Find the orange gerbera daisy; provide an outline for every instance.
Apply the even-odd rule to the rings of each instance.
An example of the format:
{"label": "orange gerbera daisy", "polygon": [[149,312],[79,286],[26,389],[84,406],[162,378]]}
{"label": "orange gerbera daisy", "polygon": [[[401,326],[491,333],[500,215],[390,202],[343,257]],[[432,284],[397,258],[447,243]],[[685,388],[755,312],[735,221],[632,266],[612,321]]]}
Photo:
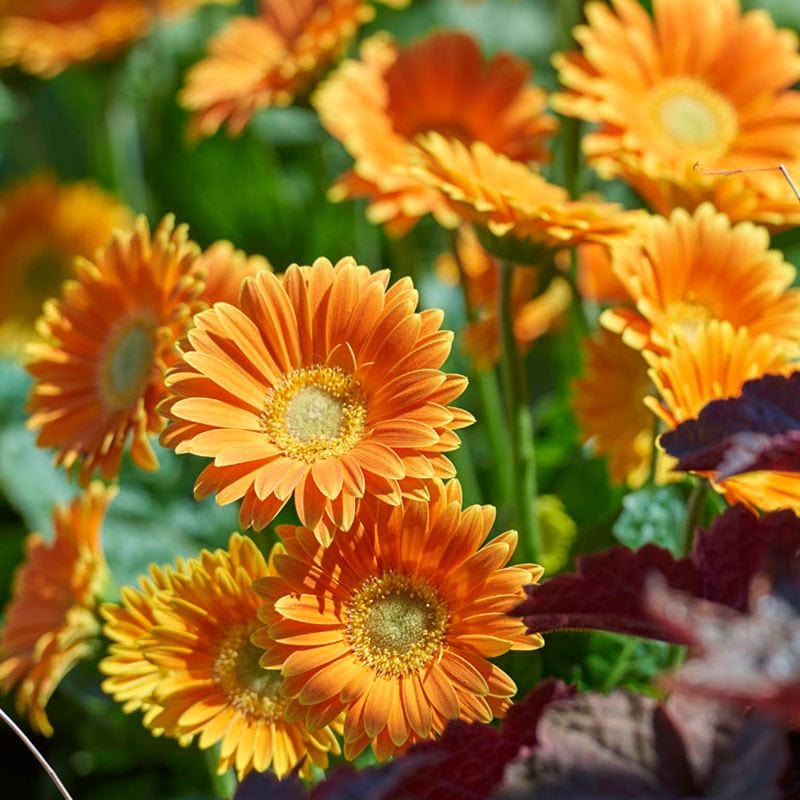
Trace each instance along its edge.
{"label": "orange gerbera daisy", "polygon": [[61,299],[48,303],[38,325],[46,343],[30,345],[28,370],[36,380],[29,402],[29,428],[40,429],[36,442],[42,447],[57,447],[56,462],[70,468],[80,460],[79,480],[85,485],[97,469],[109,481],[117,475],[126,440],[132,436],[131,456],[143,469],[155,469],[158,463],[147,436],[160,430],[162,423],[154,407],[164,396],[164,370],[175,361],[174,342],[186,333],[203,286],[196,267],[198,247],[187,240],[186,226],[175,227],[170,215],[163,220],[152,237],[144,217],[138,219],[133,231],[117,231],[111,244],[92,261],[77,260],[75,280],[65,282]]}
{"label": "orange gerbera daisy", "polygon": [[266,602],[259,614],[266,626],[256,631],[252,642],[265,649],[262,666],[283,670],[283,693],[306,707],[306,722],[313,728],[344,714],[345,757],[352,759],[371,743],[381,761],[412,743],[441,733],[450,718],[486,722],[505,712],[516,689],[509,677],[487,660],[513,649],[534,649],[543,645],[540,635],[526,636],[524,626],[506,613],[524,596],[523,586],[539,579],[542,569],[530,564],[506,567],[518,541],[516,531],[504,532],[482,547],[496,516],[492,506],[473,506],[463,510],[460,483],[432,481],[429,501],[407,500],[395,508],[366,499],[348,535],[337,537],[329,548],[321,547],[310,530],[289,525],[278,528],[287,554],[274,557],[278,577],[259,580],[255,586]]}
{"label": "orange gerbera daisy", "polygon": [[603,329],[596,338],[585,338],[583,345],[584,366],[583,376],[574,382],[573,406],[584,442],[591,442],[598,454],[606,456],[612,480],[617,483],[626,483],[633,488],[641,486],[649,475],[655,432],[654,418],[643,402],[651,387],[647,372],[647,363],[639,352],[625,345],[620,337]]}
{"label": "orange gerbera daisy", "polygon": [[33,326],[45,300],[55,294],[71,270],[72,262],[76,256],[90,257],[96,249],[107,244],[115,227],[129,223],[129,212],[121,204],[91,183],[61,185],[50,175],[37,175],[12,185],[0,197],[0,239],[4,243],[0,255],[0,348],[15,355],[20,353],[24,344],[33,337]]}
{"label": "orange gerbera daisy", "polygon": [[205,287],[199,298],[210,306],[217,302],[237,303],[244,278],[253,276],[261,269],[272,269],[269,261],[261,256],[248,256],[241,251],[235,249],[231,242],[219,241],[210,246],[198,259],[199,270],[203,273]]}
{"label": "orange gerbera daisy", "polygon": [[100,542],[103,519],[115,492],[94,482],[86,492],[66,506],[56,507],[53,514],[54,540],[48,544],[39,533],[31,533],[26,540],[26,561],[15,573],[11,602],[5,611],[0,646],[0,687],[7,693],[17,686],[16,701],[18,712],[27,715],[32,727],[47,737],[54,731],[44,710],[54,690],[69,671],[93,650],[92,641],[99,633],[99,625],[95,616],[96,600],[107,574]]}
{"label": "orange gerbera daisy", "polygon": [[335,60],[361,26],[372,18],[375,9],[363,0],[260,0],[260,15],[255,17],[237,16],[211,41],[209,57],[195,65],[187,75],[186,84],[179,96],[182,105],[194,113],[190,130],[197,136],[213,135],[225,122],[232,134],[239,134],[257,111],[272,105],[283,106],[290,104],[296,95],[306,92],[319,73]]}
{"label": "orange gerbera daisy", "polygon": [[[696,417],[704,406],[713,400],[738,396],[745,381],[771,373],[787,374],[795,369],[785,346],[765,333],[755,336],[745,328],[736,329],[726,321],[710,320],[690,335],[679,328],[673,330],[671,342],[666,356],[646,351],[644,355],[650,366],[649,375],[661,398],[646,397],[645,402],[671,429],[687,419]],[[760,471],[739,475],[722,481],[714,487],[724,493],[730,502],[741,501],[766,511],[790,506],[800,513],[800,479],[797,473]]]}
{"label": "orange gerbera daisy", "polygon": [[587,241],[606,242],[632,233],[641,219],[640,212],[626,212],[617,204],[570,200],[565,189],[549,182],[523,164],[494,151],[483,141],[473,142],[469,147],[456,139],[448,139],[437,132],[418,137],[411,155],[412,172],[420,181],[440,191],[458,217],[487,231],[490,236],[505,239],[493,242],[492,249],[510,257],[524,251],[528,263],[536,263],[541,250],[573,246]]}
{"label": "orange gerbera daisy", "polygon": [[603,177],[620,177],[630,183],[655,209],[666,215],[676,206],[691,208],[708,199],[735,220],[752,219],[774,227],[794,226],[800,222],[800,208],[781,174],[774,172],[747,172],[734,176],[714,175],[709,172],[770,167],[800,162],[800,93],[790,89],[800,77],[800,61],[796,33],[776,29],[767,12],[759,10],[742,14],[737,0],[655,0],[653,20],[636,0],[612,0],[612,8],[595,1],[586,6],[587,25],[578,26],[573,33],[583,52],[558,55],[553,59],[566,90],[552,101],[558,111],[599,125],[584,138],[584,152]]}
{"label": "orange gerbera daisy", "polygon": [[580,294],[583,299],[602,304],[630,302],[630,299],[624,285],[614,271],[609,247],[601,244],[591,243],[578,245],[577,252],[577,281]]}
{"label": "orange gerbera daisy", "polygon": [[[320,258],[310,267],[290,266],[281,281],[266,270],[244,281],[239,308],[222,303],[196,316],[195,327],[184,344],[182,361],[167,378],[172,395],[159,409],[172,422],[160,439],[166,447],[215,459],[199,477],[194,492],[199,499],[215,492],[221,505],[244,498],[240,513],[241,525],[260,529],[271,521],[292,495],[303,524],[312,529],[330,520],[336,528],[350,528],[360,498],[373,493],[389,504],[398,505],[403,491],[425,496],[427,478],[452,476],[455,470],[443,453],[459,446],[454,430],[473,422],[470,414],[448,406],[466,387],[466,378],[440,371],[451,349],[452,333],[439,330],[444,314],[439,310],[414,311],[418,298],[410,279],[403,279],[387,289],[389,270],[375,273],[347,258],[334,265]],[[325,524],[317,529],[322,542],[330,535]]]}
{"label": "orange gerbera daisy", "polygon": [[478,42],[465,32],[442,31],[406,47],[397,46],[385,33],[370,38],[361,45],[361,60],[347,60],[317,91],[312,99],[324,126],[340,141],[355,159],[354,169],[341,177],[331,192],[334,199],[367,197],[372,201],[367,211],[370,222],[385,223],[390,233],[402,235],[429,211],[448,222],[453,218],[439,193],[409,174],[409,144],[419,134],[434,130],[467,143],[479,140],[511,158],[522,162],[547,160],[546,141],[556,128],[556,119],[546,114],[546,92],[528,83],[531,69],[526,62],[506,52],[484,62]]}
{"label": "orange gerbera daisy", "polygon": [[733,226],[725,215],[717,212],[710,204],[704,204],[691,215],[683,209],[676,209],[669,219],[653,217],[643,226],[642,242],[614,247],[614,268],[636,305],[636,309],[624,308],[605,311],[602,323],[622,336],[631,347],[663,349],[673,327],[680,327],[689,337],[709,319],[727,320],[735,327],[746,326],[754,337],[766,332],[776,340],[796,350],[800,341],[800,290],[790,289],[796,275],[796,269],[785,262],[780,252],[769,250],[769,235],[766,229],[745,222]]}
{"label": "orange gerbera daisy", "polygon": [[[472,228],[467,226],[460,229],[455,242],[457,256],[452,253],[444,253],[438,258],[437,267],[440,275],[463,280],[467,303],[473,320],[464,331],[464,348],[479,368],[487,368],[498,361],[500,354],[499,323],[497,313],[501,264],[481,246]],[[542,293],[535,297],[542,276],[536,268],[518,268],[512,273],[512,305],[515,320],[514,331],[519,348],[523,352],[538,338],[552,329],[569,307],[572,297],[571,289],[564,278],[556,276]]]}
{"label": "orange gerbera daisy", "polygon": [[18,65],[27,72],[44,77],[53,77],[74,63],[113,57],[125,46],[146,34],[159,14],[170,14],[191,9],[209,2],[231,2],[228,0],[108,0],[0,0],[0,65]]}
{"label": "orange gerbera daisy", "polygon": [[[204,551],[198,557],[162,574],[163,586],[159,591],[128,591],[125,607],[105,606],[102,612],[109,621],[105,631],[118,641],[126,641],[124,652],[117,648],[101,665],[101,670],[117,676],[116,684],[104,683],[104,689],[135,699],[149,709],[143,722],[155,732],[179,739],[185,745],[199,735],[198,746],[203,750],[219,742],[220,751],[217,768],[220,775],[235,766],[240,780],[252,770],[263,771],[271,767],[280,778],[299,765],[301,775],[310,778],[312,767],[327,767],[328,753],[339,753],[339,746],[329,726],[311,733],[302,722],[289,721],[292,703],[280,695],[281,677],[259,666],[260,651],[249,640],[258,625],[257,611],[261,602],[253,587],[253,581],[275,574],[251,539],[235,533],[231,536],[228,550]],[[126,711],[136,707],[129,702]]]}

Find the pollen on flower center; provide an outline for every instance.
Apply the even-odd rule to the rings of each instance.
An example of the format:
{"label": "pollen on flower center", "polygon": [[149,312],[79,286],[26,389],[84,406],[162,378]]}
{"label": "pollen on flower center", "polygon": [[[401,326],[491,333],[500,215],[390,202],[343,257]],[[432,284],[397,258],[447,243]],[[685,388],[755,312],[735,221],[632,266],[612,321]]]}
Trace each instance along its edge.
{"label": "pollen on flower center", "polygon": [[263,428],[272,441],[287,455],[309,463],[348,452],[364,435],[366,424],[366,408],[358,383],[340,369],[326,366],[316,366],[295,370],[288,374],[282,383],[268,393],[262,418]]}
{"label": "pollen on flower center", "polygon": [[673,145],[688,148],[692,151],[699,151],[708,156],[723,154],[737,134],[738,127],[737,116],[728,100],[702,83],[690,78],[677,78],[663,82],[651,92],[651,114],[659,130],[666,135]]}
{"label": "pollen on flower center", "polygon": [[135,317],[124,322],[111,337],[101,361],[101,385],[105,401],[112,409],[122,409],[128,407],[141,394],[148,382],[152,367],[156,349],[156,325],[148,319]]}
{"label": "pollen on flower center", "polygon": [[357,658],[381,675],[400,676],[415,672],[431,663],[440,649],[445,635],[448,619],[447,608],[432,587],[425,581],[395,572],[388,572],[378,577],[370,578],[347,605],[345,630],[349,644]]}
{"label": "pollen on flower center", "polygon": [[279,672],[262,668],[259,664],[259,659],[263,652],[250,642],[250,636],[256,625],[240,625],[233,628],[222,641],[217,651],[213,667],[213,679],[220,687],[228,701],[243,714],[260,720],[275,721],[282,719],[287,703],[280,693],[281,676]]}

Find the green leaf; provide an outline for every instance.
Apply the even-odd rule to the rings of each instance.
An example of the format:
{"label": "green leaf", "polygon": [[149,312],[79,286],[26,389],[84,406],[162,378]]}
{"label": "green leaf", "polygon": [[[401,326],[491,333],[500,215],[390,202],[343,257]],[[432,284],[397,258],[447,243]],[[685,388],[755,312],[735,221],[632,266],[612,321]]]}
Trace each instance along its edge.
{"label": "green leaf", "polygon": [[646,487],[627,495],[623,500],[623,510],[613,526],[613,533],[620,543],[635,549],[647,544],[654,544],[665,548],[678,557],[682,554],[683,544],[682,537],[686,514],[684,494],[680,486],[673,485]]}

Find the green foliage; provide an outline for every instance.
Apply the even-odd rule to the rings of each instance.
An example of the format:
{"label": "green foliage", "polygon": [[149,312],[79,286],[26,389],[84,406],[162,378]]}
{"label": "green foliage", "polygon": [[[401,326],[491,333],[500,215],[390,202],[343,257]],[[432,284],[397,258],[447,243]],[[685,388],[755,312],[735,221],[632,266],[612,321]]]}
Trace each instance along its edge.
{"label": "green foliage", "polygon": [[685,493],[680,486],[668,485],[646,487],[625,496],[622,502],[623,509],[613,526],[614,535],[620,543],[635,549],[647,544],[655,544],[668,550],[677,556],[682,555],[684,546],[683,535],[686,516]]}

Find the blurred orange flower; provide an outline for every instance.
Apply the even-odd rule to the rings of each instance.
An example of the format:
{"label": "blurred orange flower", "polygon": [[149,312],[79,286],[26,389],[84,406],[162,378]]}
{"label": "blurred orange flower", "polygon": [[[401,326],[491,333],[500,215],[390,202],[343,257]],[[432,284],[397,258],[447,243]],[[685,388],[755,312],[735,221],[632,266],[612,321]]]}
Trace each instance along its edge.
{"label": "blurred orange flower", "polygon": [[[767,11],[755,10],[742,15],[738,0],[653,0],[654,19],[634,0],[612,0],[612,7],[593,1],[586,6],[587,25],[576,27],[574,34],[583,51],[558,55],[553,59],[566,90],[553,98],[555,109],[599,126],[584,137],[584,150],[590,162],[604,178],[619,177],[631,184],[654,209],[666,215],[675,207],[694,208],[707,199],[734,220],[750,219],[778,229],[800,224],[800,206],[783,177],[773,169],[783,162],[800,172],[800,93],[791,89],[800,77],[800,56],[795,32],[776,29]],[[717,171],[772,168],[769,172],[748,172],[731,176],[708,174]]]}
{"label": "blurred orange flower", "polygon": [[609,246],[593,243],[586,243],[577,246],[577,266],[578,270],[577,279],[579,291],[582,298],[601,304],[620,303],[630,302],[630,299],[624,285],[614,271]]}
{"label": "blurred orange flower", "polygon": [[463,142],[484,141],[496,151],[521,162],[548,160],[547,141],[556,128],[556,120],[545,112],[547,99],[545,91],[528,83],[531,69],[525,61],[505,52],[487,60],[482,57],[478,42],[463,31],[442,31],[404,48],[394,43],[385,33],[374,36],[361,44],[361,60],[348,60],[318,88],[312,99],[324,126],[341,142],[356,161],[352,170],[341,177],[332,190],[333,199],[365,197],[371,200],[367,213],[371,222],[386,224],[388,232],[401,236],[427,212],[452,219],[439,193],[409,174],[409,144],[418,134],[435,131]]}
{"label": "blurred orange flower", "polygon": [[622,335],[626,343],[638,349],[647,348],[661,350],[666,346],[673,328],[679,327],[689,339],[708,319],[727,320],[735,328],[746,326],[754,337],[762,333],[770,334],[775,340],[795,351],[800,350],[800,290],[791,288],[796,276],[796,269],[786,262],[780,252],[768,249],[770,242],[767,230],[747,222],[732,226],[728,218],[706,203],[692,214],[682,209],[675,210],[669,218],[652,217],[642,226],[642,238],[613,248],[614,269],[637,308],[608,309],[600,319],[605,326]]}
{"label": "blurred orange flower", "polygon": [[91,183],[60,184],[51,176],[39,174],[14,184],[0,196],[0,239],[3,243],[0,253],[0,350],[16,355],[21,355],[24,344],[34,336],[34,322],[41,312],[43,302],[58,292],[64,279],[71,275],[73,259],[77,256],[91,257],[98,248],[109,243],[113,229],[130,223],[130,214],[123,205]]}
{"label": "blurred orange flower", "polygon": [[56,507],[53,514],[54,540],[48,544],[39,533],[31,533],[26,540],[26,561],[15,573],[11,602],[5,611],[0,646],[0,685],[5,693],[17,687],[16,702],[18,713],[27,715],[31,725],[37,732],[49,736],[54,731],[44,710],[52,694],[67,673],[93,650],[92,641],[99,633],[100,627],[95,615],[96,601],[108,572],[100,544],[103,519],[115,492],[96,482],[68,505]]}
{"label": "blurred orange flower", "polygon": [[199,499],[215,492],[220,505],[243,499],[239,517],[243,527],[265,528],[292,496],[300,519],[327,544],[334,528],[350,528],[360,499],[372,494],[393,505],[399,504],[404,491],[426,496],[428,478],[453,476],[454,468],[444,453],[460,446],[455,430],[474,421],[469,413],[447,406],[466,388],[466,378],[440,371],[451,349],[452,333],[440,330],[444,312],[433,310],[414,312],[419,298],[409,279],[402,279],[388,289],[389,270],[373,273],[346,257],[334,267],[327,259],[318,259],[312,267],[291,265],[281,280],[264,269],[244,283],[239,307],[221,303],[195,317],[195,326],[182,346],[183,358],[167,378],[171,396],[159,409],[171,422],[161,437],[162,444],[177,451],[213,458],[197,480],[194,493]]}
{"label": "blurred orange flower", "polygon": [[185,11],[210,2],[230,2],[234,0],[71,0],[0,0],[0,66],[17,65],[25,71],[43,77],[53,77],[74,63],[113,57],[128,44],[147,34],[158,15],[169,15]]}
{"label": "blurred orange flower", "polygon": [[144,469],[157,469],[157,461],[148,437],[162,428],[155,406],[165,395],[164,372],[177,358],[174,343],[184,335],[199,304],[197,296],[203,290],[196,265],[199,249],[188,240],[186,226],[175,227],[173,217],[167,216],[152,235],[143,216],[138,219],[133,230],[117,231],[111,244],[92,261],[84,259],[76,261],[75,279],[65,282],[60,299],[50,301],[37,324],[45,342],[30,344],[28,370],[35,379],[28,406],[30,413],[29,428],[38,429],[37,444],[57,448],[56,461],[69,469],[79,463],[80,482],[85,485],[97,470],[107,480],[115,479],[128,438],[132,437],[131,456]]}
{"label": "blurred orange flower", "polygon": [[204,277],[204,289],[199,298],[209,305],[219,302],[238,304],[241,286],[245,278],[254,276],[261,269],[272,269],[269,261],[261,256],[248,256],[234,247],[230,242],[220,241],[215,243],[202,253],[198,261],[198,270]]}
{"label": "blurred orange flower", "polygon": [[266,602],[258,614],[266,626],[255,631],[252,642],[265,649],[261,665],[283,671],[283,692],[304,707],[306,723],[313,728],[335,719],[344,711],[345,757],[352,760],[370,744],[381,761],[403,750],[411,743],[437,736],[451,719],[487,722],[506,711],[517,688],[508,676],[488,660],[512,650],[530,650],[543,646],[540,635],[527,635],[523,624],[506,613],[524,597],[523,586],[538,581],[542,568],[529,564],[506,567],[517,545],[516,531],[500,534],[484,545],[496,515],[492,506],[472,506],[462,511],[461,485],[455,479],[445,484],[431,481],[429,501],[407,500],[395,508],[368,499],[362,504],[352,527],[327,548],[321,547],[310,530],[284,525],[278,529],[287,554],[275,556],[276,577],[259,580],[255,586]]}
{"label": "blurred orange flower", "polygon": [[260,0],[260,14],[254,17],[237,16],[210,42],[210,56],[194,66],[187,75],[186,84],[179,96],[181,104],[194,114],[190,126],[191,133],[198,136],[212,135],[225,123],[232,134],[239,134],[258,110],[271,106],[287,106],[298,95],[304,94],[320,73],[337,58],[361,26],[372,18],[375,9],[364,0]]}

